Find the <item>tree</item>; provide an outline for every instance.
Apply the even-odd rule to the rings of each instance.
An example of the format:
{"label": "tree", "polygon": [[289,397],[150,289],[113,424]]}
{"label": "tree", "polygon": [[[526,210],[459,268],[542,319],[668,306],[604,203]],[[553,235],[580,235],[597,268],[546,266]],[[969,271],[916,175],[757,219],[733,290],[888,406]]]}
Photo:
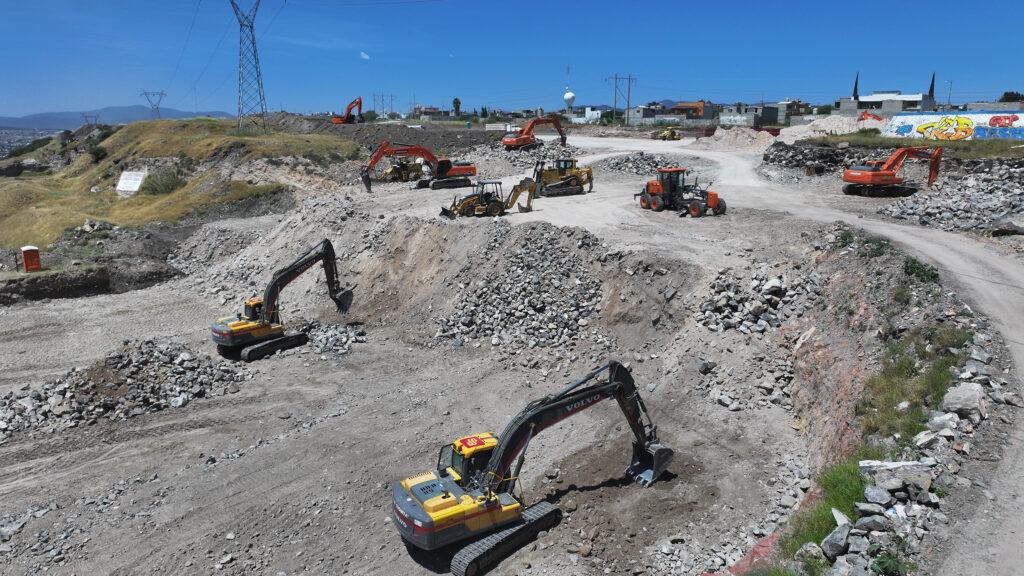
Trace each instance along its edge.
{"label": "tree", "polygon": [[453,99],[452,104],[454,110],[455,116],[460,116],[461,102],[457,97]]}
{"label": "tree", "polygon": [[480,110],[480,116],[482,117],[486,117],[488,116],[488,112],[486,107],[481,107]]}
{"label": "tree", "polygon": [[1014,91],[1008,91],[1003,93],[1002,97],[997,101],[1002,102],[1019,102],[1024,101],[1024,94]]}
{"label": "tree", "polygon": [[363,113],[364,122],[372,122],[378,118],[379,116],[377,112],[372,110],[367,111]]}

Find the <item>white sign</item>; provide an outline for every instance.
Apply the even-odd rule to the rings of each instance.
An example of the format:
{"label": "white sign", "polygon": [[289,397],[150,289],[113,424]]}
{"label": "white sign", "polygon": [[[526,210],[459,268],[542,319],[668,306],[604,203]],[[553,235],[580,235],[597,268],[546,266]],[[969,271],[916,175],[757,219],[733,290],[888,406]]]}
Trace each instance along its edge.
{"label": "white sign", "polygon": [[133,196],[139,189],[143,180],[147,176],[147,171],[125,171],[122,174],[117,185],[116,190],[120,196],[127,197]]}

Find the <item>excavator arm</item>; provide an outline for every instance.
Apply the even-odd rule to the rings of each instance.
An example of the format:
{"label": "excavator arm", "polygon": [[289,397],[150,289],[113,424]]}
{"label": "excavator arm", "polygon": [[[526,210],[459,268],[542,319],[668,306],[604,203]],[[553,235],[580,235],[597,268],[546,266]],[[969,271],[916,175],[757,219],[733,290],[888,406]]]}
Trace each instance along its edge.
{"label": "excavator arm", "polygon": [[942,147],[937,147],[933,149],[928,147],[905,147],[897,150],[879,169],[881,171],[890,171],[896,174],[900,169],[907,158],[930,159],[929,170],[928,186],[931,187],[936,179],[941,165],[942,151]]}
{"label": "excavator arm", "polygon": [[553,125],[558,132],[560,137],[560,141],[563,146],[566,144],[566,134],[556,114],[553,113],[548,115],[535,118],[530,121],[522,131],[514,135],[510,135],[503,139],[505,146],[509,148],[516,148],[531,145],[535,143],[534,131],[537,126],[548,125]]}
{"label": "excavator arm", "polygon": [[[365,122],[362,113],[362,101],[361,96],[358,97],[349,104],[343,117],[336,117],[332,118],[332,122],[342,124],[360,123]],[[357,108],[357,116],[353,116],[352,113],[353,108]]]}
{"label": "excavator arm", "polygon": [[402,156],[414,156],[423,158],[426,163],[430,166],[431,173],[436,176],[436,172],[438,160],[428,149],[414,145],[397,143],[393,146],[387,141],[381,142],[361,169],[361,179],[367,191],[371,191],[371,183],[369,175],[374,166],[378,163],[385,157]]}
{"label": "excavator arm", "polygon": [[[546,428],[580,412],[604,399],[614,397],[622,410],[634,435],[632,460],[625,472],[644,486],[650,485],[667,468],[674,455],[672,450],[661,444],[631,375],[625,367],[615,361],[595,370],[558,392],[532,402],[512,419],[500,436],[480,479],[482,490],[503,493],[518,475],[530,440]],[[608,381],[585,385],[607,371]],[[515,462],[515,469],[509,473]]]}
{"label": "excavator arm", "polygon": [[318,262],[322,260],[330,297],[342,311],[347,311],[351,301],[351,291],[342,291],[338,277],[333,246],[328,239],[324,239],[290,264],[276,271],[265,290],[263,298],[263,304],[260,314],[260,321],[274,323],[280,322],[277,304],[281,291],[295,279]]}

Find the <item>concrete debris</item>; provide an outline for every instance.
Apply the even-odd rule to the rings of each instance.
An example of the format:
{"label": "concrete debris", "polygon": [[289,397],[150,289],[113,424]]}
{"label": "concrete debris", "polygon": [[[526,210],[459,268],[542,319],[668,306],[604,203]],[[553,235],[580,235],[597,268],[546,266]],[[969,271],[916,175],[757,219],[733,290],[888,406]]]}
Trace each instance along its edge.
{"label": "concrete debris", "polygon": [[784,275],[771,277],[764,266],[753,271],[749,280],[743,281],[728,269],[720,270],[709,289],[709,294],[701,304],[700,309],[695,315],[695,320],[710,329],[719,332],[735,329],[746,334],[765,332],[768,328],[778,328],[788,316],[801,316],[809,305],[821,295],[823,281],[816,275],[789,279]]}
{"label": "concrete debris", "polygon": [[678,167],[679,162],[657,154],[650,154],[642,152],[635,152],[629,154],[613,157],[597,163],[594,167],[603,171],[616,172],[627,174],[650,176],[653,180],[656,176],[658,168],[665,168]]}

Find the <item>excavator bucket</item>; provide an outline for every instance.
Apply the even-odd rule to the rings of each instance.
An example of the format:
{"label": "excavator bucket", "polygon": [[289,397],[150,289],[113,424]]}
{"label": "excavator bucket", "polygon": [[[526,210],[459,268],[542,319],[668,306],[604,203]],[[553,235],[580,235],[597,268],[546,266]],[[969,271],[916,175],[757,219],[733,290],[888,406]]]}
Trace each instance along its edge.
{"label": "excavator bucket", "polygon": [[633,445],[632,465],[624,472],[644,487],[650,486],[667,468],[674,457],[674,451],[658,442],[651,442],[644,446],[634,440]]}
{"label": "excavator bucket", "polygon": [[347,313],[351,307],[354,297],[353,288],[345,288],[335,294],[332,298],[340,312]]}
{"label": "excavator bucket", "polygon": [[363,172],[361,175],[361,180],[366,191],[368,192],[372,192],[371,181],[370,177],[368,172]]}

